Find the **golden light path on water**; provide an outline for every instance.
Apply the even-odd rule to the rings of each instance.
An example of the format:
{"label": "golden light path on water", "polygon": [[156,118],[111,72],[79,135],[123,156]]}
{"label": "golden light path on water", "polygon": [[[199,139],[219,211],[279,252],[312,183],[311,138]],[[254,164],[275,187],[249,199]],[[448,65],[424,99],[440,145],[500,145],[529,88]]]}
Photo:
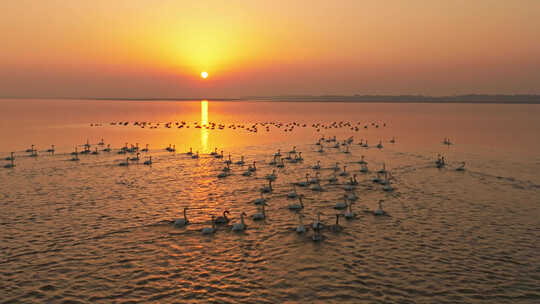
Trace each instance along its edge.
{"label": "golden light path on water", "polygon": [[202,100],[201,103],[201,121],[200,123],[202,127],[200,130],[201,145],[202,149],[206,152],[208,149],[208,142],[209,130],[204,127],[208,125],[208,101],[206,100]]}

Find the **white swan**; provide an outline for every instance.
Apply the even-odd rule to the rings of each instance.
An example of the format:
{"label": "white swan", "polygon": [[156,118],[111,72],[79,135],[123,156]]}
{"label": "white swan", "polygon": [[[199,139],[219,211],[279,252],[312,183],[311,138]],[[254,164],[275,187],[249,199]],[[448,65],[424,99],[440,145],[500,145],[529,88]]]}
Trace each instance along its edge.
{"label": "white swan", "polygon": [[202,234],[207,235],[212,234],[216,232],[215,218],[213,215],[211,221],[212,227],[205,227],[201,230]]}
{"label": "white swan", "polygon": [[223,215],[218,217],[214,220],[216,224],[225,224],[229,222],[229,218],[226,216],[231,213],[227,210],[226,209],[223,213]]}
{"label": "white swan", "polygon": [[277,179],[276,170],[273,170],[271,174],[265,176],[265,180],[266,179],[269,181],[275,181]]}
{"label": "white swan", "polygon": [[381,216],[386,214],[387,213],[383,210],[382,205],[383,200],[379,200],[378,205],[378,209],[374,211],[373,210],[373,215],[377,216]]}
{"label": "white swan", "polygon": [[297,196],[296,188],[295,184],[292,184],[293,188],[293,191],[288,193],[287,196],[289,198],[296,198]]}
{"label": "white swan", "polygon": [[299,233],[305,233],[306,231],[306,229],[303,223],[303,214],[299,213],[298,214],[298,225],[296,227],[296,232]]}
{"label": "white swan", "polygon": [[304,205],[302,200],[302,196],[298,196],[298,203],[290,204],[288,207],[288,209],[293,210],[299,210],[304,208]]}
{"label": "white swan", "polygon": [[263,186],[260,191],[262,192],[260,193],[269,193],[273,191],[272,184],[272,180],[268,180],[268,186]]}
{"label": "white swan", "polygon": [[336,221],[334,225],[330,225],[329,227],[330,231],[335,232],[339,232],[343,230],[343,228],[340,224],[339,226],[339,217],[344,215],[340,214],[336,214]]}
{"label": "white swan", "polygon": [[244,231],[247,227],[244,221],[244,216],[248,216],[247,215],[245,212],[242,212],[240,216],[240,223],[234,223],[232,226],[232,231]]}
{"label": "white swan", "polygon": [[241,156],[241,160],[236,162],[235,164],[240,165],[244,165],[245,164],[244,157],[245,156]]}
{"label": "white swan", "polygon": [[264,220],[266,218],[265,209],[266,203],[262,204],[261,205],[261,212],[256,213],[252,215],[252,220]]}
{"label": "white swan", "polygon": [[178,227],[182,227],[188,224],[189,224],[189,220],[187,218],[187,213],[188,207],[185,207],[183,210],[183,218],[175,219],[173,221],[174,226]]}
{"label": "white swan", "polygon": [[352,210],[352,206],[353,202],[349,202],[347,207],[348,207],[346,212],[345,214],[345,218],[348,219],[352,219],[356,217],[356,215]]}
{"label": "white swan", "polygon": [[334,207],[334,209],[345,209],[347,206],[347,197],[345,194],[343,197],[344,201],[342,202],[337,202]]}
{"label": "white swan", "polygon": [[255,199],[253,202],[255,205],[260,205],[266,203],[267,200],[264,197],[262,191],[260,194],[260,198]]}

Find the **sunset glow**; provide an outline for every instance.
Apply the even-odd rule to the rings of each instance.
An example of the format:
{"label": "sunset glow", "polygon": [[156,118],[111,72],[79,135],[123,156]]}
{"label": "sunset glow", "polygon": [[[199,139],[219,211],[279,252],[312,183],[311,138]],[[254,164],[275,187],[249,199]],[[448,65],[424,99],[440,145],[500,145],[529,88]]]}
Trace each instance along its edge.
{"label": "sunset glow", "polygon": [[204,72],[201,73],[201,77],[204,79],[208,78],[208,73],[204,71]]}

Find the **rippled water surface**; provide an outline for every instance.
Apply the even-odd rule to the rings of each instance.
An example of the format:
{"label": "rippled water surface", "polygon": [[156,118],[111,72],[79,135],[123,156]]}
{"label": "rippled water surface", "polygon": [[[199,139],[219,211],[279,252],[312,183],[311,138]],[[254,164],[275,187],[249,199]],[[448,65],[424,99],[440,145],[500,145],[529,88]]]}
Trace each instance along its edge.
{"label": "rippled water surface", "polygon": [[[540,105],[482,105],[325,103],[85,101],[81,100],[0,100],[0,131],[2,160],[15,151],[15,168],[0,168],[0,303],[209,303],[278,303],[287,302],[364,303],[538,303],[540,299]],[[327,228],[322,230],[323,241],[312,242],[313,229],[297,235],[298,215],[286,207],[297,200],[286,198],[294,183],[302,181],[319,159],[322,192],[296,186],[297,193],[304,195],[304,225],[310,226],[318,211]],[[340,219],[341,233],[328,230],[340,211],[332,208],[345,195],[349,177],[338,176],[336,184],[329,181],[334,163],[359,179],[355,192],[359,199],[352,205],[357,219]],[[257,222],[250,218],[259,208],[253,204],[272,169],[278,174],[271,193],[267,195],[266,220]],[[305,160],[278,168],[269,164],[278,148],[284,155],[295,146]],[[119,167],[127,156],[116,152],[127,143],[151,149],[141,155],[141,162]],[[209,155],[216,147],[235,162],[244,156],[247,165],[231,164],[231,176],[217,178],[225,163]],[[229,209],[232,223],[220,226],[214,235],[201,235],[201,228],[210,227],[211,215],[218,216]],[[315,143],[321,136],[336,137],[338,141],[354,137],[348,154],[324,141],[322,154]],[[384,163],[393,176],[391,193],[371,181]],[[70,161],[74,149],[82,150],[87,141],[101,152],[97,155],[80,155],[80,161]],[[246,212],[247,231],[240,233],[231,232],[231,224],[238,222],[241,212]],[[183,228],[174,227],[170,221],[181,216],[185,206],[190,224]],[[446,167],[438,169],[434,163],[439,152],[449,161]],[[380,199],[388,216],[372,216]],[[241,174],[256,160],[257,171],[249,178]],[[364,154],[370,172],[362,173],[358,162]],[[37,158],[24,151],[33,143],[38,151]],[[198,160],[186,155],[190,147],[201,154]],[[455,171],[461,161],[466,162],[465,171]],[[152,166],[143,165],[146,156],[152,156]],[[144,128],[132,124],[136,122],[153,122]],[[449,146],[441,144],[446,136],[454,143]],[[109,143],[113,151],[108,153],[100,151]],[[55,155],[44,152],[54,143]],[[164,148],[172,144],[177,152],[167,152]],[[275,122],[267,131],[262,122]],[[194,127],[216,123],[216,128]],[[357,144],[367,139],[369,149]],[[247,131],[257,122],[257,132]],[[103,137],[105,146],[95,146]],[[336,121],[336,128],[324,128]],[[382,140],[383,149],[374,147]]]}

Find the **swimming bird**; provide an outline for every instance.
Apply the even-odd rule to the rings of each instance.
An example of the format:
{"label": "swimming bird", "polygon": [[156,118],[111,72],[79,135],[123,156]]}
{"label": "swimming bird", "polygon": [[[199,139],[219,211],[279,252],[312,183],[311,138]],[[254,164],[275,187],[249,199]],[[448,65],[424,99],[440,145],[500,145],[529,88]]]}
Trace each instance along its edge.
{"label": "swimming bird", "polygon": [[306,173],[305,178],[306,176],[306,181],[303,181],[297,182],[297,185],[301,187],[306,187],[310,184],[309,177],[309,173]]}
{"label": "swimming bird", "polygon": [[316,165],[312,166],[312,169],[316,170],[320,170],[321,169],[320,162],[319,160],[318,160]]}
{"label": "swimming bird", "polygon": [[380,174],[384,174],[386,173],[386,169],[384,161],[382,164],[382,168],[378,171],[376,172]]}
{"label": "swimming bird", "polygon": [[322,230],[321,224],[318,224],[314,227],[313,232],[312,239],[314,242],[318,242],[322,240],[321,228]]}
{"label": "swimming bird", "polygon": [[10,161],[14,160],[15,159],[14,154],[14,152],[11,152],[9,157],[6,157],[5,160]]}
{"label": "swimming bird", "polygon": [[315,177],[310,180],[310,184],[315,184],[319,182],[320,181],[319,178],[319,174],[320,176],[319,172],[316,172]]}
{"label": "swimming bird", "polygon": [[456,171],[465,171],[465,162],[463,162],[459,165],[460,166],[456,168]]}
{"label": "swimming bird", "polygon": [[275,181],[277,179],[276,170],[273,170],[271,174],[266,175],[265,178],[266,179],[270,181]]}
{"label": "swimming bird", "polygon": [[34,145],[32,144],[30,149],[28,149],[24,152],[31,153],[34,151]]}
{"label": "swimming bird", "polygon": [[342,202],[338,202],[335,204],[334,209],[345,209],[347,206],[347,195],[344,195],[343,197],[344,201]]}
{"label": "swimming bird", "polygon": [[106,148],[101,151],[105,152],[111,152],[110,144],[108,144]]}
{"label": "swimming bird", "polygon": [[236,162],[235,164],[240,165],[244,165],[245,164],[244,160],[244,156],[241,156],[241,160]]}
{"label": "swimming bird", "polygon": [[152,165],[152,156],[150,156],[149,155],[148,160],[147,160],[142,164],[147,165]]}
{"label": "swimming bird", "polygon": [[[4,164],[4,168],[14,168],[15,166],[14,162],[14,158],[12,156],[10,159],[10,163],[5,165]],[[13,151],[12,154],[13,156]]]}
{"label": "swimming bird", "polygon": [[224,163],[228,165],[231,164],[232,164],[231,155],[229,152],[228,158]]}
{"label": "swimming bird", "polygon": [[363,173],[368,173],[369,171],[367,165],[368,164],[362,164],[361,167],[360,172]]}
{"label": "swimming bird", "polygon": [[363,165],[368,163],[365,161],[365,158],[363,154],[361,157],[361,160],[357,163]]}
{"label": "swimming bird", "polygon": [[198,159],[199,157],[199,151],[198,151],[190,157],[193,159]]}
{"label": "swimming bird", "polygon": [[373,215],[378,216],[386,215],[386,212],[383,210],[382,205],[383,200],[379,200],[378,205],[378,209],[374,211],[373,210]]}
{"label": "swimming bird", "polygon": [[306,229],[303,223],[303,217],[304,217],[302,213],[298,213],[298,225],[296,227],[296,232],[299,233],[305,233],[306,231]]}
{"label": "swimming bird", "polygon": [[341,171],[339,175],[342,176],[348,176],[349,174],[346,170],[347,166],[344,165],[343,167],[343,171],[342,172]]}
{"label": "swimming bird", "polygon": [[263,186],[260,191],[262,192],[260,193],[269,193],[273,191],[272,184],[272,180],[268,180],[268,186]]}
{"label": "swimming bird", "polygon": [[392,137],[391,141],[390,139],[390,143],[394,144],[395,142],[395,137]]}
{"label": "swimming bird", "polygon": [[312,225],[313,229],[322,229],[324,226],[320,219],[320,215],[322,214],[319,210],[317,213],[317,218],[313,221]]}
{"label": "swimming bird", "polygon": [[229,222],[229,218],[226,216],[231,213],[227,210],[226,209],[223,213],[223,215],[216,218],[215,219],[215,223],[218,224],[225,224]]}
{"label": "swimming bird", "polygon": [[280,158],[280,160],[276,165],[276,167],[280,168],[284,168],[285,164],[284,163],[284,159],[282,158]]}
{"label": "swimming bird", "polygon": [[256,161],[253,161],[253,164],[250,166],[248,166],[248,171],[253,172],[255,172],[257,170],[256,165]]}
{"label": "swimming bird", "polygon": [[94,155],[98,155],[99,154],[98,149],[96,146],[95,149],[91,154]]}
{"label": "swimming bird", "polygon": [[382,149],[383,148],[382,141],[379,141],[379,144],[376,146],[378,149]]}
{"label": "swimming bird", "polygon": [[340,214],[336,214],[336,221],[334,225],[330,225],[329,227],[330,231],[335,232],[339,232],[343,230],[343,228],[340,224],[339,226],[339,218],[344,215]]}
{"label": "swimming bird", "polygon": [[129,157],[125,159],[127,160],[124,162],[119,163],[119,166],[129,166]]}
{"label": "swimming bird", "polygon": [[351,201],[355,201],[359,198],[358,197],[355,192],[354,189],[351,193],[347,194],[347,199]]}
{"label": "swimming bird", "polygon": [[54,155],[55,149],[55,145],[51,145],[51,148],[47,150],[45,151]]}
{"label": "swimming bird", "polygon": [[280,157],[281,156],[280,149],[278,149],[276,153],[273,155],[276,157]]}
{"label": "swimming bird", "polygon": [[244,212],[242,212],[240,216],[240,223],[234,223],[232,226],[232,231],[244,231],[247,227],[244,221],[244,216],[246,216],[248,215]]}
{"label": "swimming bird", "polygon": [[135,157],[129,158],[127,158],[131,161],[135,161],[138,162],[140,159],[140,153],[137,153]]}
{"label": "swimming bird", "polygon": [[217,153],[218,148],[216,147],[214,151],[209,154],[213,156],[214,156],[218,155],[218,151]]}
{"label": "swimming bird", "polygon": [[264,220],[266,218],[265,207],[268,204],[264,203],[260,205],[261,207],[261,211],[252,215],[252,220]]}
{"label": "swimming bird", "polygon": [[338,179],[335,172],[334,171],[329,179],[329,182],[331,183],[335,183],[339,180]]}
{"label": "swimming bird", "polygon": [[253,202],[255,205],[260,205],[266,203],[267,200],[264,197],[262,191],[260,194],[260,198],[255,199]]}
{"label": "swimming bird", "polygon": [[141,149],[142,152],[149,152],[149,146],[150,145],[146,144],[145,148]]}
{"label": "swimming bird", "polygon": [[190,149],[187,153],[186,151],[186,155],[193,155],[192,147],[190,147]]}
{"label": "swimming bird", "polygon": [[214,157],[218,159],[222,159],[223,157],[223,150],[221,150],[220,154],[215,155]]}
{"label": "swimming bird", "polygon": [[312,185],[310,189],[313,191],[323,191],[323,190],[318,180],[316,184]]}
{"label": "swimming bird", "polygon": [[345,214],[345,218],[348,219],[353,219],[357,216],[356,215],[352,210],[352,206],[353,202],[348,202],[347,210]]}
{"label": "swimming bird", "polygon": [[295,184],[292,184],[293,188],[293,191],[288,193],[287,196],[289,198],[296,198],[297,196],[296,188]]}
{"label": "swimming bird", "polygon": [[299,210],[304,208],[304,205],[302,199],[302,195],[299,195],[298,198],[299,203],[289,204],[288,209],[291,210]]}
{"label": "swimming bird", "polygon": [[211,222],[212,226],[213,227],[205,227],[201,230],[202,234],[206,235],[213,234],[216,232],[215,217],[216,216],[212,216]]}
{"label": "swimming bird", "polygon": [[189,224],[189,220],[187,218],[187,213],[188,207],[185,207],[183,210],[183,218],[175,219],[173,221],[173,225],[177,227],[182,227],[188,224]]}
{"label": "swimming bird", "polygon": [[331,168],[335,171],[339,171],[340,170],[339,165],[339,164],[337,161],[334,166]]}
{"label": "swimming bird", "polygon": [[78,156],[77,148],[75,146],[75,151],[71,153],[74,156],[71,159],[71,161],[78,161],[80,160]]}

